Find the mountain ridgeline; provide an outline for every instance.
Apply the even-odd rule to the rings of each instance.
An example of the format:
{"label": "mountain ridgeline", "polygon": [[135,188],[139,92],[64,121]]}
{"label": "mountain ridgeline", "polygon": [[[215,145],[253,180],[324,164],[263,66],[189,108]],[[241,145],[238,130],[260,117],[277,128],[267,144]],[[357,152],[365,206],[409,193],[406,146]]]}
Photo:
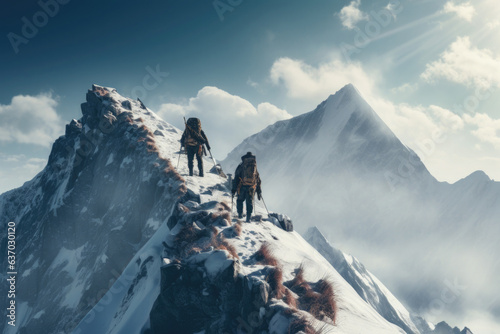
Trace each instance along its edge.
{"label": "mountain ridgeline", "polygon": [[[215,173],[206,173],[204,178],[188,176],[186,157],[177,151],[182,132],[159,118],[142,103],[120,96],[115,89],[93,85],[81,107],[82,117],[67,124],[66,133],[54,142],[47,165],[33,180],[0,196],[0,216],[16,223],[17,263],[16,327],[8,325],[5,318],[0,321],[3,333],[132,333],[151,334],[174,333],[267,333],[271,334],[331,332],[343,334],[362,333],[382,334],[427,333],[435,328],[424,320],[413,316],[361,262],[331,247],[317,228],[307,235],[310,244],[296,232],[286,232],[260,202],[256,203],[256,215],[251,223],[242,223],[232,216],[227,180]],[[341,221],[341,206],[355,201],[360,184],[354,177],[361,172],[366,183],[385,184],[387,173],[397,174],[399,157],[413,154],[391,132],[350,85],[318,106],[316,111],[274,125],[247,140],[229,155],[235,159],[249,150],[256,152],[266,194],[270,195],[270,210],[296,213],[295,226]],[[436,184],[445,188],[460,189],[436,182],[420,161],[416,163],[414,175],[401,183],[424,193]],[[456,187],[476,189],[477,194],[497,189],[484,175],[477,174],[459,183]],[[336,182],[339,175],[355,183],[345,189],[336,184],[334,193],[342,199],[327,197],[320,200],[312,190],[325,197],[330,191],[325,182]],[[286,203],[279,198],[301,205],[299,210],[275,210]],[[364,214],[375,221],[380,215],[371,215],[370,207],[357,208],[357,218]],[[7,245],[6,225],[2,225],[0,244],[5,249]],[[284,196],[285,184],[295,191],[294,196]],[[0,294],[7,294],[6,285],[0,285]],[[376,186],[364,195],[373,197]],[[171,163],[179,159],[178,169]],[[4,257],[1,266],[8,267]],[[451,334],[455,332],[429,332]]]}
{"label": "mountain ridgeline", "polygon": [[[500,263],[495,259],[500,247],[493,237],[500,233],[500,183],[492,180],[483,172],[479,171],[453,184],[437,181],[414,152],[400,141],[366,102],[354,86],[348,84],[319,105],[311,112],[278,122],[247,138],[230,153],[222,163],[226,170],[233,170],[242,154],[250,150],[256,155],[263,184],[263,191],[269,205],[292,216],[300,232],[316,225],[328,235],[333,237],[340,248],[355,254],[367,265],[388,261],[391,265],[378,268],[378,274],[408,306],[422,313],[427,311],[435,297],[430,291],[442,290],[445,280],[454,277],[464,286],[473,287],[460,292],[453,304],[462,311],[473,306],[489,312],[485,304],[499,305],[491,296],[491,287],[500,294],[493,277],[500,274]],[[395,279],[393,268],[409,273]],[[491,274],[480,276],[481,282],[477,282],[478,276],[471,274],[486,271]],[[467,265],[468,271],[463,270],[464,260]]]}
{"label": "mountain ridgeline", "polygon": [[[152,140],[153,134],[142,122],[151,113],[140,106],[139,102],[123,98],[113,90],[95,86],[87,94],[87,102],[82,104],[82,118],[67,125],[65,134],[55,141],[47,165],[34,179],[0,197],[0,213],[2,218],[16,223],[17,283],[17,324],[15,328],[0,322],[3,333],[69,333],[78,323],[83,315],[90,311],[118,277],[134,255],[156,231],[159,225],[168,218],[179,196],[185,189],[184,181],[166,159],[161,158],[155,150]],[[179,131],[159,120],[158,138],[163,133]],[[7,233],[1,233],[1,249],[6,249]],[[1,284],[0,290],[6,296],[6,284]],[[1,261],[3,266],[7,268],[5,256]]]}

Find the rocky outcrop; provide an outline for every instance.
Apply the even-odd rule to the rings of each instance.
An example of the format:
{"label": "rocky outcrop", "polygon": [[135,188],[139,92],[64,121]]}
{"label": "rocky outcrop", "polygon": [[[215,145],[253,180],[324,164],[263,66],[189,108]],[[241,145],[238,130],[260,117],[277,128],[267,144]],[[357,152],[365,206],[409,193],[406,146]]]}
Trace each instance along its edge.
{"label": "rocky outcrop", "polygon": [[[167,157],[158,152],[153,134],[160,127],[174,131],[173,127],[148,115],[149,111],[141,109],[138,102],[121,97],[114,89],[94,85],[87,93],[87,101],[81,105],[82,115],[81,120],[72,120],[66,127],[65,135],[57,139],[53,146],[45,169],[22,187],[3,194],[0,198],[0,214],[5,220],[16,222],[18,273],[16,302],[24,308],[19,310],[17,333],[68,333],[103,295],[137,251],[147,242],[164,220],[168,219],[174,206],[185,191],[184,180],[172,167]],[[6,250],[7,233],[0,233],[0,246]],[[0,322],[0,331],[9,332],[3,318]],[[0,288],[1,295],[6,295],[4,283]],[[172,137],[181,135],[171,131]]]}
{"label": "rocky outcrop", "polygon": [[[284,302],[291,298],[292,292],[281,283],[281,271],[273,259],[271,264],[254,273],[245,266],[268,261],[270,255],[261,251],[256,253],[252,258],[242,263],[230,240],[238,236],[241,222],[233,224],[226,204],[213,201],[201,203],[198,195],[189,189],[185,196],[179,201],[168,223],[173,232],[164,243],[167,255],[164,259],[165,264],[161,269],[161,280],[160,293],[150,313],[150,332],[156,334],[189,334],[203,331],[207,334],[226,333],[236,333],[238,329],[248,333],[270,332],[270,328],[277,327],[276,323],[281,323],[285,331],[293,322],[296,326],[300,318],[290,306]],[[283,220],[287,216],[277,215]]]}

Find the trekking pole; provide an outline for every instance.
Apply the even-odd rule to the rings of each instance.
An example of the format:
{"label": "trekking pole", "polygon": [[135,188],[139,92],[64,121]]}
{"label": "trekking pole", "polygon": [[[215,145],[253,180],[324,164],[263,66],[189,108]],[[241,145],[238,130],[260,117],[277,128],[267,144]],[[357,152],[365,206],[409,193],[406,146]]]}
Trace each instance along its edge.
{"label": "trekking pole", "polygon": [[215,159],[214,159],[210,149],[208,149],[208,150],[210,154],[210,156],[214,164],[214,168],[218,171],[217,165]]}
{"label": "trekking pole", "polygon": [[179,167],[180,160],[182,149],[182,145],[181,143],[181,147],[180,147],[178,160],[177,169],[178,171]]}
{"label": "trekking pole", "polygon": [[269,217],[269,212],[267,208],[267,206],[261,193],[261,196],[260,196],[267,212],[267,213]]}
{"label": "trekking pole", "polygon": [[233,213],[233,208],[234,198],[234,194],[232,194],[231,210],[231,216]]}

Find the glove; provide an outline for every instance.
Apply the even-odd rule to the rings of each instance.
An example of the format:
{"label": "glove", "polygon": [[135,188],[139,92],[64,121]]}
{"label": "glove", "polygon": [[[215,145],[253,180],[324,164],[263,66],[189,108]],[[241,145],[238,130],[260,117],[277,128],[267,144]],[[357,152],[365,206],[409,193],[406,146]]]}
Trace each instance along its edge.
{"label": "glove", "polygon": [[211,148],[207,142],[206,145],[206,146],[209,152],[211,149]]}
{"label": "glove", "polygon": [[233,188],[231,191],[232,196],[234,196],[236,192],[235,188],[234,190]]}
{"label": "glove", "polygon": [[258,192],[257,195],[258,200],[261,200],[262,198],[261,192]]}

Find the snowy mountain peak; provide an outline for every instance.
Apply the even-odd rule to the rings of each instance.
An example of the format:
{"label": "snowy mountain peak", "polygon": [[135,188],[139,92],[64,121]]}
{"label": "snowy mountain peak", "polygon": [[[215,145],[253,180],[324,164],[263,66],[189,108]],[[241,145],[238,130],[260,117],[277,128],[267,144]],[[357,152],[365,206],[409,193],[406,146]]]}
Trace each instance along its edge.
{"label": "snowy mountain peak", "polygon": [[[119,275],[134,255],[168,218],[176,201],[186,190],[185,181],[170,163],[178,149],[181,131],[160,119],[140,102],[123,97],[112,88],[94,85],[86,94],[86,101],[81,105],[82,117],[69,123],[64,136],[57,139],[53,145],[46,167],[32,180],[20,187],[0,196],[0,215],[16,223],[16,254],[24,261],[19,261],[18,292],[16,296],[18,315],[16,327],[0,325],[0,329],[5,333],[21,332],[38,333],[68,333],[93,306]],[[1,234],[0,244],[6,245],[7,231]],[[0,293],[5,293],[4,286],[0,286]]]}
{"label": "snowy mountain peak", "polygon": [[337,97],[341,96],[352,100],[357,99],[363,99],[360,92],[359,91],[353,84],[349,83],[343,87],[335,93],[329,96],[327,100],[335,99]]}
{"label": "snowy mountain peak", "polygon": [[326,258],[331,264],[354,289],[362,299],[363,299],[388,321],[400,327],[408,334],[412,333],[416,334],[420,333],[409,312],[375,276],[365,268],[365,266],[356,258],[350,255],[346,254],[332,246],[317,227],[311,227],[303,237]]}
{"label": "snowy mountain peak", "polygon": [[492,180],[484,171],[480,170],[479,170],[472,173],[463,179],[457,182],[466,182],[476,184],[478,183],[491,182]]}

